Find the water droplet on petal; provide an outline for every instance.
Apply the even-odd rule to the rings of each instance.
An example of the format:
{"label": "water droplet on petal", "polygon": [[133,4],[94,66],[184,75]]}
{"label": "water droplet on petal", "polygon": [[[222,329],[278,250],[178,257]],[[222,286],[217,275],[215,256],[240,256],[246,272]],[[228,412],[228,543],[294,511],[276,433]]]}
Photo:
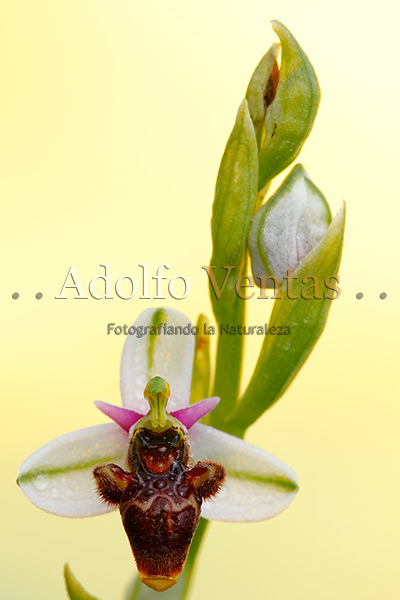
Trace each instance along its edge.
{"label": "water droplet on petal", "polygon": [[35,488],[39,491],[43,491],[44,490],[48,487],[49,483],[49,477],[43,474],[39,474],[36,478],[33,479],[32,483]]}

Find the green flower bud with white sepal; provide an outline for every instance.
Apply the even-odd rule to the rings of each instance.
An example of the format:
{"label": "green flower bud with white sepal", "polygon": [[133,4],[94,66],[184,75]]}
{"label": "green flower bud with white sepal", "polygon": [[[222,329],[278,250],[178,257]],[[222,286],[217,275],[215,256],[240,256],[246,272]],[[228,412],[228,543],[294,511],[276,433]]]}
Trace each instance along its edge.
{"label": "green flower bud with white sepal", "polygon": [[253,275],[256,285],[263,287],[274,282],[268,277],[275,276],[281,283],[289,270],[294,271],[304,258],[319,241],[325,236],[331,221],[331,215],[329,207],[324,196],[312,182],[302,166],[297,164],[273,196],[258,211],[253,219],[249,237],[249,246]]}
{"label": "green flower bud with white sepal", "polygon": [[272,26],[280,40],[282,48],[282,56],[278,82],[275,97],[266,110],[265,121],[265,132],[259,156],[259,181],[258,187],[261,191],[271,180],[293,162],[299,153],[312,128],[318,108],[320,99],[320,89],[315,72],[308,58],[296,40],[287,28],[278,21],[272,21]]}
{"label": "green flower bud with white sepal", "polygon": [[[271,328],[283,325],[291,330],[291,335],[269,335],[265,337],[255,370],[246,390],[231,414],[226,417],[225,427],[238,432],[244,431],[281,397],[309,356],[325,327],[332,302],[340,293],[335,283],[339,283],[338,274],[342,252],[346,211],[344,204],[333,219],[322,239],[312,248],[293,272],[279,287],[279,299],[275,300],[273,309],[268,323]],[[311,278],[314,283],[310,286],[306,285]],[[314,290],[310,293],[309,287]]]}

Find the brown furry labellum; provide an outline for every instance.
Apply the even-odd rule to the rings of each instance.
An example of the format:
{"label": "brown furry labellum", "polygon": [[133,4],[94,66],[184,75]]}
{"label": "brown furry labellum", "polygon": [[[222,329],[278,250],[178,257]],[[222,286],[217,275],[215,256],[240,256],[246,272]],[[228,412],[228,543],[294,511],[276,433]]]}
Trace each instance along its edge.
{"label": "brown furry labellum", "polygon": [[133,432],[129,447],[128,462],[131,472],[127,472],[114,464],[99,466],[93,470],[99,494],[102,500],[119,508],[125,530],[128,536],[142,582],[156,591],[165,591],[175,584],[183,568],[199,520],[202,501],[215,495],[222,485],[225,475],[224,467],[217,463],[208,461],[192,464],[187,430],[177,421],[170,426],[153,429],[149,421],[143,424],[139,422]]}

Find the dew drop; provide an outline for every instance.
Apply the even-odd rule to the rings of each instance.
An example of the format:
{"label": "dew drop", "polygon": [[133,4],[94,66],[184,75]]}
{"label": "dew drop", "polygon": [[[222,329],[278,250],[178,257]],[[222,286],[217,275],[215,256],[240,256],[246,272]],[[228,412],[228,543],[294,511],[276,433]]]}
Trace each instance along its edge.
{"label": "dew drop", "polygon": [[35,488],[39,491],[43,491],[47,488],[49,484],[49,480],[48,476],[41,474],[39,474],[33,481],[32,483]]}

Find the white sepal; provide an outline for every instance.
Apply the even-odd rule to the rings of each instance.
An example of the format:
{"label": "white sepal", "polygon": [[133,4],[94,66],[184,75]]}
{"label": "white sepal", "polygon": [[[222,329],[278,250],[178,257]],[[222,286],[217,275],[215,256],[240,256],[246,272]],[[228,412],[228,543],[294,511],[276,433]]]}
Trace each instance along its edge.
{"label": "white sepal", "polygon": [[[157,335],[150,335],[150,329],[142,338],[136,335],[128,335],[123,350],[121,362],[121,390],[123,407],[145,414],[149,411],[148,401],[143,398],[143,392],[148,381],[153,377],[158,376],[163,378],[170,384],[171,396],[168,402],[168,413],[183,408],[189,404],[194,353],[194,335],[186,333],[192,326],[187,317],[178,311],[168,308],[146,309],[133,324],[136,330],[141,326],[143,334],[146,327],[156,327]],[[166,324],[166,330],[171,332],[173,327],[174,334],[165,334],[163,324]]]}
{"label": "white sepal", "polygon": [[202,509],[202,516],[209,519],[225,521],[259,521],[274,517],[288,506],[295,496],[297,491],[297,477],[293,470],[269,453],[243,440],[208,426],[197,423],[190,431],[190,443],[194,460],[210,460],[218,462],[226,468],[226,479],[220,492],[213,498],[204,502]]}
{"label": "white sepal", "polygon": [[126,460],[128,445],[128,435],[116,423],[108,423],[79,430],[62,436],[41,447],[24,461],[20,468],[17,482],[30,501],[38,507],[50,513],[66,517],[86,517],[109,512],[113,509],[99,499],[96,489],[93,473],[94,467],[100,464],[115,463],[125,469],[127,468]]}

